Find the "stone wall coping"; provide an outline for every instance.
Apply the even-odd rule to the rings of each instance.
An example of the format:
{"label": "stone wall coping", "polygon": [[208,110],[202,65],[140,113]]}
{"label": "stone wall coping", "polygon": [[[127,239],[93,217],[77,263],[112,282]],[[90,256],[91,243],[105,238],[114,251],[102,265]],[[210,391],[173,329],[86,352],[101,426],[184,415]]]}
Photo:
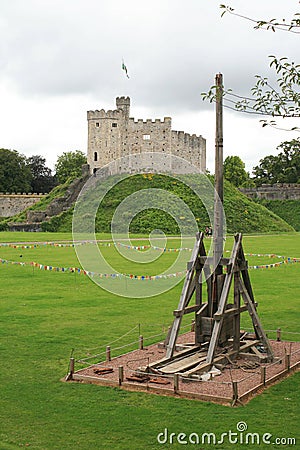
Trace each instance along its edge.
{"label": "stone wall coping", "polygon": [[37,198],[35,197],[41,198],[46,196],[47,194],[29,193],[28,194],[24,193],[4,193],[0,192],[0,196],[3,197],[14,197],[31,198]]}

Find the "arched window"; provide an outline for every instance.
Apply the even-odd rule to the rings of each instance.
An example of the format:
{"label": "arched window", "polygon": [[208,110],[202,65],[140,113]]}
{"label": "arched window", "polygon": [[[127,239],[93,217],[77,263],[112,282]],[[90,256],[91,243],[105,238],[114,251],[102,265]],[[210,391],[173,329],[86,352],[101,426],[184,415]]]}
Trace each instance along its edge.
{"label": "arched window", "polygon": [[94,161],[98,161],[98,156],[97,152],[94,152]]}

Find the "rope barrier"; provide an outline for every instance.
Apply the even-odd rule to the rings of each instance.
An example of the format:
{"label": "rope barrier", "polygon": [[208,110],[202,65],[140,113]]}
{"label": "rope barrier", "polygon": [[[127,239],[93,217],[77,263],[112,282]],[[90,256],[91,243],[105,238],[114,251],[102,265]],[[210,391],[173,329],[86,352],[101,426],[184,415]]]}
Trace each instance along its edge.
{"label": "rope barrier", "polygon": [[121,336],[114,340],[108,343],[101,345],[100,346],[85,350],[88,352],[99,349],[100,348],[110,346],[114,343],[120,340],[131,333],[138,328],[139,328],[139,325],[136,325],[135,327],[131,329],[127,332]]}

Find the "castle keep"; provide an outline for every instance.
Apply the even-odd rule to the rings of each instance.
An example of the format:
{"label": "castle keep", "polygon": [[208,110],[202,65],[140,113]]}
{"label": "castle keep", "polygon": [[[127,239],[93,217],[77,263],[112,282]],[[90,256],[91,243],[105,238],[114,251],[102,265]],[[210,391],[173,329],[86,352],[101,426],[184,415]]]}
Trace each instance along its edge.
{"label": "castle keep", "polygon": [[[201,136],[192,135],[179,131],[172,130],[172,119],[166,116],[163,121],[158,119],[152,120],[148,118],[145,122],[141,119],[136,120],[130,117],[130,97],[116,97],[116,109],[105,111],[103,110],[87,111],[88,127],[88,144],[87,161],[90,167],[91,173],[95,173],[97,169],[121,157],[136,154],[142,154],[146,152],[158,152],[164,154],[171,154],[182,158],[197,167],[201,172],[205,172],[206,168],[206,140]],[[171,158],[163,163],[162,171],[169,171],[175,173],[179,171],[184,172],[184,164],[179,168],[177,158],[175,168]],[[120,166],[117,170],[121,172],[127,169]],[[129,170],[135,170],[132,166]]]}

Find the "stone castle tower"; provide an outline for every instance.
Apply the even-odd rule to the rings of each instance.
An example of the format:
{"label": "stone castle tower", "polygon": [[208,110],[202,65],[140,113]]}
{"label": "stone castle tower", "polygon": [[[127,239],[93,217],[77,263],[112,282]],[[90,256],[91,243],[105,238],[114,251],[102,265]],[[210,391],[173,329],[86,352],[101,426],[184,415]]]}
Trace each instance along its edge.
{"label": "stone castle tower", "polygon": [[[183,158],[198,168],[201,172],[205,172],[206,168],[206,140],[201,136],[192,135],[179,131],[175,131],[171,129],[171,125],[172,121],[170,117],[165,117],[163,121],[158,119],[152,120],[148,118],[145,122],[141,119],[136,120],[130,117],[130,97],[116,97],[116,109],[107,111],[103,110],[87,111],[88,126],[88,144],[87,161],[90,167],[91,173],[95,173],[99,167],[100,168],[113,161],[123,156],[148,152],[158,152],[164,154],[171,154]],[[170,163],[170,167],[165,167],[161,170],[175,173],[180,169],[174,166]],[[127,170],[119,166],[118,171],[125,171]],[[180,172],[185,169],[181,167]],[[178,159],[175,164],[178,165]]]}

